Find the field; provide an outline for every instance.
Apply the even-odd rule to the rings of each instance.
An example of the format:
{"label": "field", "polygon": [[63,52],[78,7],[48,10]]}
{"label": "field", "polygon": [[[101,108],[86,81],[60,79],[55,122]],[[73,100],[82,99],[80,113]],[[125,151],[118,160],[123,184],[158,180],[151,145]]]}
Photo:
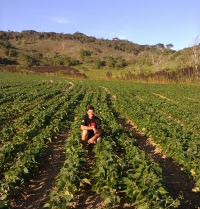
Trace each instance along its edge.
{"label": "field", "polygon": [[[165,209],[169,208],[190,209],[200,208],[200,166],[199,162],[200,152],[200,86],[169,84],[151,84],[115,81],[69,80],[57,77],[19,75],[0,72],[0,179],[1,183],[0,192],[0,208],[108,208]],[[103,140],[94,146],[83,147],[80,140],[80,128],[81,118],[89,104],[95,106],[96,114],[102,119],[103,135]]]}

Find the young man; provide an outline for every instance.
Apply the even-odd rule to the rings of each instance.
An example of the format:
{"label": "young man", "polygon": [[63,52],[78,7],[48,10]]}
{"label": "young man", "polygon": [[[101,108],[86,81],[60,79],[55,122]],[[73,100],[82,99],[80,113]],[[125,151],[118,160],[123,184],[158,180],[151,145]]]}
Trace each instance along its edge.
{"label": "young man", "polygon": [[100,118],[96,117],[95,115],[95,111],[93,106],[89,106],[87,109],[87,114],[82,117],[81,125],[81,129],[82,133],[81,132],[82,137],[82,141],[84,145],[89,144],[96,144],[97,142],[97,141],[101,140],[101,135],[102,131],[101,126],[101,122]]}

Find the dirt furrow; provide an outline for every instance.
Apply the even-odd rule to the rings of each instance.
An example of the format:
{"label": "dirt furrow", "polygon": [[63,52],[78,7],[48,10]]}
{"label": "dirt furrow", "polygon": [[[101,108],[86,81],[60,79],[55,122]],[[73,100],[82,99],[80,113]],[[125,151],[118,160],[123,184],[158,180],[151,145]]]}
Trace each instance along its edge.
{"label": "dirt furrow", "polygon": [[[74,207],[74,208],[79,209],[92,209],[96,208],[96,209],[104,207],[103,206],[103,200],[99,197],[101,196],[97,194],[90,189],[92,189],[92,185],[86,184],[84,184],[80,190],[76,193],[76,198],[78,201],[78,202]],[[88,149],[88,154],[86,157],[87,165],[86,172],[91,173],[92,169],[93,169],[94,157],[95,155],[93,151],[93,147],[96,145],[90,145],[86,148]]]}
{"label": "dirt furrow", "polygon": [[67,133],[60,134],[57,136],[58,138],[57,142],[52,142],[50,146],[47,149],[43,157],[40,167],[40,171],[31,177],[31,178],[25,185],[23,189],[22,198],[17,198],[12,200],[12,202],[13,208],[20,209],[41,209],[46,201],[48,201],[49,197],[49,192],[52,188],[55,177],[56,177],[64,163],[65,159],[65,153],[63,152],[63,148],[65,141],[65,140],[69,134],[69,132],[65,132]]}

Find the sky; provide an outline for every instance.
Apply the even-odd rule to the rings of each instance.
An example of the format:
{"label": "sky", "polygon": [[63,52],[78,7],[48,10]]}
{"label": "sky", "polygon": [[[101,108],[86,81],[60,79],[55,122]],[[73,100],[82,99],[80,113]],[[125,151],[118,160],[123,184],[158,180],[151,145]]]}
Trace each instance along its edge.
{"label": "sky", "polygon": [[0,0],[0,31],[15,31],[20,32],[23,30],[34,30],[38,32],[52,32],[70,34],[77,32],[90,36],[112,40],[114,38],[125,39],[141,45],[154,45],[158,43],[175,45],[172,49],[177,50],[192,46],[196,40],[200,43],[200,0]]}

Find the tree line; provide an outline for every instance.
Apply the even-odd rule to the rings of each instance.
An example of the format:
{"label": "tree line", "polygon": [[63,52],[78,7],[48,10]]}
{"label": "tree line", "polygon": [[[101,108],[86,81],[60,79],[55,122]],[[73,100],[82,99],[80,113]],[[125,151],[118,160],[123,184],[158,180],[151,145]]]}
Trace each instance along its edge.
{"label": "tree line", "polygon": [[84,34],[79,32],[75,32],[74,34],[69,34],[50,32],[39,32],[32,30],[22,30],[21,32],[7,31],[0,31],[0,40],[6,41],[7,40],[13,40],[20,41],[24,40],[31,43],[40,40],[44,40],[49,39],[57,41],[63,40],[73,40],[82,43],[94,43],[98,45],[105,46],[121,51],[129,53],[137,54],[141,52],[142,51],[144,51],[152,49],[171,49],[174,45],[170,43],[165,46],[164,44],[160,43],[153,45],[140,45],[127,40],[122,40],[116,37],[111,40],[102,38],[96,38],[92,36],[88,36]]}

